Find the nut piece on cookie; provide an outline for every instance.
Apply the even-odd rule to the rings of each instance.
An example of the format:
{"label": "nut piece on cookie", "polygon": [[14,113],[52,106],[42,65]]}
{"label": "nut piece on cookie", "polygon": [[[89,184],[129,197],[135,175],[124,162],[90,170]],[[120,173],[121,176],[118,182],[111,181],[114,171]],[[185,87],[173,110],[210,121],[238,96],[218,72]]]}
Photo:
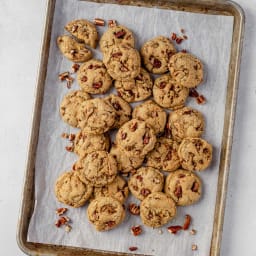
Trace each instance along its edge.
{"label": "nut piece on cookie", "polygon": [[154,192],[147,197],[141,202],[140,209],[140,214],[142,221],[146,226],[153,227],[153,228],[162,226],[169,222],[169,221],[175,217],[176,213],[176,206],[174,201],[170,197],[165,194],[161,192]]}
{"label": "nut piece on cookie", "polygon": [[83,62],[87,61],[92,58],[92,52],[88,49],[87,49],[83,43],[80,43],[78,42],[70,36],[66,35],[62,35],[64,36],[59,36],[57,39],[57,44],[60,50],[65,57],[70,60],[74,62]]}
{"label": "nut piece on cookie", "polygon": [[185,138],[181,143],[178,150],[178,154],[180,158],[182,168],[183,168],[190,171],[202,171],[208,168],[212,160],[212,145],[207,142],[206,140],[199,138]]}
{"label": "nut piece on cookie", "polygon": [[202,184],[200,179],[196,174],[186,170],[179,169],[169,174],[166,179],[165,183],[165,187],[164,189],[166,194],[170,196],[176,203],[177,205],[182,206],[190,205],[195,203],[200,199],[202,192]]}
{"label": "nut piece on cookie", "polygon": [[125,211],[122,204],[116,199],[112,197],[107,196],[105,197],[98,197],[91,202],[90,203],[87,210],[87,215],[89,220],[94,226],[97,231],[105,231],[110,230],[121,224],[125,217]]}
{"label": "nut piece on cookie", "polygon": [[78,20],[74,20],[66,24],[65,29],[75,37],[84,43],[88,45],[93,48],[96,48],[98,39],[98,34],[95,25],[89,21],[84,19],[80,19]]}
{"label": "nut piece on cookie", "polygon": [[66,204],[73,207],[79,207],[83,206],[90,197],[92,193],[93,189],[93,187],[88,184],[83,183],[81,180],[75,172],[71,171],[62,174],[57,180],[55,186],[55,195],[59,202]]}
{"label": "nut piece on cookie", "polygon": [[167,72],[168,70],[168,66],[169,60],[172,55],[176,53],[176,50],[169,38],[163,36],[159,36],[157,37],[152,39],[148,41],[142,46],[141,51],[142,58],[145,66],[148,71],[155,74],[162,74]]}
{"label": "nut piece on cookie", "polygon": [[189,89],[184,87],[180,85],[168,74],[159,77],[155,80],[153,88],[153,95],[155,102],[161,106],[161,107],[168,108],[172,110],[174,110],[178,108],[183,107],[189,94]]}
{"label": "nut piece on cookie", "polygon": [[178,84],[188,88],[193,88],[198,86],[203,80],[203,65],[201,61],[193,55],[186,53],[179,52],[171,57],[169,61],[169,65],[168,65],[171,75]]}

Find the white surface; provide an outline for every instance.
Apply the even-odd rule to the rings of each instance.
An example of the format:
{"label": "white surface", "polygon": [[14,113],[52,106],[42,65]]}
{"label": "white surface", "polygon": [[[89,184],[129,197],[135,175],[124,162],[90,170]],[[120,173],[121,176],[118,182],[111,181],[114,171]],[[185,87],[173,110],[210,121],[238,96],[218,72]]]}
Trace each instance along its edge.
{"label": "white surface", "polygon": [[[42,1],[34,1],[2,0],[0,11],[0,66],[1,70],[0,91],[0,105],[2,112],[0,124],[1,158],[2,166],[0,184],[0,218],[2,222],[0,235],[1,255],[10,256],[19,256],[24,255],[18,248],[15,240],[17,220],[19,210],[29,132],[31,125],[31,118],[36,76],[39,59],[39,52],[44,20],[46,0]],[[233,146],[232,160],[227,201],[222,249],[221,256],[256,255],[255,233],[256,223],[255,213],[256,209],[255,199],[256,195],[256,188],[254,180],[256,165],[255,161],[256,145],[256,120],[255,116],[256,102],[256,81],[255,77],[256,57],[255,47],[256,43],[256,6],[254,1],[238,0],[246,14],[246,30],[237,109],[237,114],[235,130],[235,138]]]}
{"label": "white surface", "polygon": [[[211,241],[212,226],[206,223],[213,223],[220,152],[224,119],[225,103],[233,25],[233,17],[196,14],[151,8],[131,7],[122,8],[122,6],[80,2],[73,0],[63,3],[63,0],[57,0],[53,26],[48,66],[48,72],[46,80],[39,139],[36,162],[36,172],[35,191],[37,201],[28,234],[29,241],[50,244],[70,245],[112,251],[129,252],[128,248],[132,245],[138,246],[138,253],[149,255],[152,254],[160,256],[173,255],[184,255],[189,256],[195,254],[191,250],[191,244],[196,243],[200,249],[198,256],[208,255]],[[214,163],[207,171],[200,173],[204,186],[204,195],[200,202],[189,207],[178,207],[178,212],[176,220],[172,224],[182,223],[185,213],[194,216],[193,223],[198,232],[198,236],[191,236],[187,232],[183,232],[177,236],[171,236],[165,227],[162,235],[158,235],[158,230],[143,227],[145,233],[138,237],[133,237],[128,230],[134,223],[142,224],[140,218],[128,214],[123,224],[110,232],[97,232],[88,221],[85,216],[85,207],[78,209],[70,209],[68,215],[72,220],[72,232],[67,234],[61,229],[54,228],[55,215],[54,210],[64,205],[58,203],[54,195],[54,184],[58,176],[65,171],[69,170],[78,157],[64,150],[65,141],[59,137],[64,132],[71,132],[76,133],[78,129],[73,129],[61,120],[59,113],[59,105],[64,95],[69,91],[58,80],[58,74],[70,68],[71,62],[62,56],[56,46],[56,37],[63,33],[63,28],[68,21],[81,17],[91,20],[96,16],[108,20],[114,17],[119,23],[128,26],[136,35],[137,48],[140,49],[144,42],[159,35],[169,36],[171,31],[181,27],[185,28],[190,39],[183,43],[180,48],[188,49],[202,60],[205,64],[206,81],[199,90],[207,97],[207,104],[199,106],[194,99],[187,100],[187,105],[194,107],[202,112],[206,119],[206,129],[204,136],[214,147]],[[95,58],[102,58],[99,48],[95,52]],[[98,29],[100,35],[107,29],[102,27]],[[75,82],[71,90],[80,88]],[[204,43],[198,48],[198,38]],[[139,19],[134,18],[143,12],[143,17]],[[200,31],[212,31],[211,35]],[[200,29],[195,29],[198,25],[201,21]],[[147,23],[147,28],[140,25]],[[134,202],[134,197],[129,199]]]}

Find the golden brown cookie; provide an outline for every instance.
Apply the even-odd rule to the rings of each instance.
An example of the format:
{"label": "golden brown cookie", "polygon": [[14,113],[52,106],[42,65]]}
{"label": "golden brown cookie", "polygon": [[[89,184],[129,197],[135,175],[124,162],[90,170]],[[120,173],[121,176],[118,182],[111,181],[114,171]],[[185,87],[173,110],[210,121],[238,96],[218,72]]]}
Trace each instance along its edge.
{"label": "golden brown cookie", "polygon": [[179,169],[169,174],[166,179],[165,186],[165,193],[171,197],[176,203],[177,205],[182,206],[190,205],[195,203],[200,199],[202,192],[202,184],[200,179],[196,174],[186,170]]}
{"label": "golden brown cookie", "polygon": [[81,104],[86,101],[92,98],[91,97],[88,93],[78,90],[76,91],[72,91],[65,95],[61,103],[60,108],[60,114],[64,122],[65,122],[74,127],[78,127],[78,110]]}
{"label": "golden brown cookie", "polygon": [[83,43],[80,43],[70,36],[66,35],[62,35],[64,36],[59,36],[57,39],[57,44],[60,50],[65,57],[70,60],[74,62],[83,62],[87,61],[92,58],[92,52],[88,49],[87,49]]}
{"label": "golden brown cookie", "polygon": [[116,227],[117,226],[124,220],[125,216],[125,211],[121,203],[116,199],[112,197],[99,197],[90,202],[90,203],[87,210],[87,214],[89,221],[93,224],[97,231],[105,231],[110,230]]}
{"label": "golden brown cookie", "polygon": [[168,66],[171,73],[171,75],[178,84],[188,88],[193,88],[199,85],[203,80],[203,65],[201,61],[199,59],[192,55],[187,53],[179,52],[171,57],[169,61],[169,65]]}
{"label": "golden brown cookie", "polygon": [[83,206],[90,197],[92,193],[93,189],[93,187],[81,181],[77,174],[73,171],[69,171],[62,174],[57,180],[55,186],[55,195],[59,202],[66,204],[73,207],[79,207]]}
{"label": "golden brown cookie", "polygon": [[209,167],[210,164],[212,160],[212,145],[210,144],[206,141],[200,138],[185,138],[181,143],[178,150],[178,154],[180,158],[182,168],[183,168],[190,171],[202,171]]}
{"label": "golden brown cookie", "polygon": [[141,202],[140,207],[140,214],[142,221],[146,226],[153,227],[158,227],[162,226],[167,223],[176,216],[176,206],[174,201],[170,197],[165,194],[161,192],[154,192],[147,197]]}

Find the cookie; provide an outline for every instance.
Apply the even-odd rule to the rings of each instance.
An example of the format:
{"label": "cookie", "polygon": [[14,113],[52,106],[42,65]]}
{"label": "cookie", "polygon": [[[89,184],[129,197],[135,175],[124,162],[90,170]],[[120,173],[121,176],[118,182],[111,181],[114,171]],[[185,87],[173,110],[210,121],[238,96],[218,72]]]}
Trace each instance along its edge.
{"label": "cookie", "polygon": [[146,226],[153,227],[153,228],[162,226],[169,222],[169,221],[175,217],[176,213],[176,206],[174,201],[170,197],[165,194],[161,192],[154,192],[147,197],[141,202],[140,207],[140,216],[142,220],[142,221]]}
{"label": "cookie", "polygon": [[203,80],[203,65],[201,61],[193,55],[186,53],[179,52],[170,58],[168,66],[171,73],[171,75],[178,84],[188,88],[193,88],[198,86]]}
{"label": "cookie", "polygon": [[152,39],[148,41],[142,46],[141,51],[143,62],[147,70],[152,73],[157,74],[162,74],[167,72],[168,70],[168,66],[169,60],[172,55],[176,53],[176,50],[169,38],[163,36],[159,36],[157,37]]}
{"label": "cookie", "polygon": [[82,129],[85,133],[96,134],[101,134],[106,132],[112,127],[115,122],[116,114],[114,109],[110,104],[106,103],[103,99],[97,98],[95,98],[82,103],[79,108],[78,111],[78,127]]}
{"label": "cookie", "polygon": [[88,49],[87,49],[83,43],[80,43],[70,36],[66,35],[62,35],[64,36],[59,36],[57,39],[57,44],[60,50],[65,57],[71,61],[76,62],[83,62],[87,61],[92,58],[92,52]]}
{"label": "cookie", "polygon": [[132,79],[125,81],[116,80],[114,84],[119,96],[121,97],[128,102],[135,102],[144,100],[151,96],[152,94],[153,83],[151,78],[149,74],[145,69],[141,68],[140,71],[139,75]]}
{"label": "cookie", "polygon": [[122,173],[128,173],[132,171],[141,166],[144,160],[144,157],[142,156],[128,156],[123,150],[118,147],[113,143],[111,148],[110,153],[115,159],[117,163],[118,172],[119,171]]}
{"label": "cookie", "polygon": [[178,154],[178,150],[179,146],[178,142],[175,141],[171,139],[165,138],[159,138],[157,141],[153,150],[147,154],[146,159],[146,166],[150,166],[164,171],[169,171],[167,172],[173,171],[179,168],[180,166],[180,160]]}
{"label": "cookie", "polygon": [[93,94],[101,94],[105,93],[111,88],[112,84],[112,79],[108,73],[106,68],[102,61],[94,59],[92,59],[81,65],[77,73],[77,79],[78,83],[82,90],[88,93]]}
{"label": "cookie", "polygon": [[76,134],[74,141],[74,152],[81,157],[85,156],[89,153],[100,150],[108,151],[110,147],[110,140],[109,135],[105,133],[96,135],[94,134],[87,134],[82,130]]}
{"label": "cookie", "polygon": [[136,106],[133,111],[132,116],[133,118],[144,121],[150,125],[154,130],[156,134],[157,134],[164,131],[166,120],[166,114],[164,110],[160,107],[153,101],[152,100],[148,100],[148,101]]}
{"label": "cookie", "polygon": [[168,129],[170,130],[173,138],[174,139],[180,142],[181,141],[185,138],[190,137],[200,137],[204,131],[205,124],[203,115],[198,111],[192,108],[188,107],[186,107],[170,112],[168,119],[167,124]]}
{"label": "cookie", "polygon": [[164,175],[158,170],[154,168],[150,167],[142,167],[137,170],[135,174],[131,176],[128,182],[129,189],[134,196],[138,199],[141,200],[145,199],[148,195],[154,192],[158,192],[162,191],[164,184]]}
{"label": "cookie", "polygon": [[108,102],[108,103],[112,105],[115,110],[116,114],[116,118],[114,123],[113,128],[118,128],[131,119],[131,114],[132,110],[130,105],[123,99],[120,97],[113,94],[110,94],[109,96],[104,99]]}
{"label": "cookie", "polygon": [[118,131],[116,135],[116,140],[117,146],[123,149],[127,155],[140,157],[144,156],[153,149],[156,142],[156,138],[154,130],[146,122],[135,119],[132,119],[123,125]]}
{"label": "cookie", "polygon": [[138,51],[130,46],[125,44],[121,44],[111,47],[103,56],[103,62],[107,68],[107,70],[111,77],[116,80],[129,80],[139,75],[141,64],[140,56]]}
{"label": "cookie", "polygon": [[178,108],[183,107],[189,94],[189,89],[184,87],[180,85],[168,74],[159,77],[155,80],[153,88],[153,96],[156,103],[165,108],[168,108],[173,110]]}
{"label": "cookie", "polygon": [[83,206],[90,197],[92,193],[93,189],[93,187],[88,184],[86,184],[80,180],[80,179],[76,173],[72,171],[70,171],[62,174],[57,180],[55,186],[55,195],[59,202],[66,204],[73,207],[78,207]]}
{"label": "cookie", "polygon": [[118,200],[123,204],[128,197],[129,193],[128,185],[127,184],[126,180],[122,178],[119,176],[117,176],[115,180],[110,184],[106,185],[102,187],[95,187],[93,193],[93,197],[96,198],[105,196],[110,196]]}
{"label": "cookie", "polygon": [[88,93],[78,90],[76,91],[72,91],[65,95],[61,103],[60,108],[60,114],[64,122],[65,122],[74,127],[78,127],[78,110],[81,104],[86,101],[92,98],[91,97]]}
{"label": "cookie", "polygon": [[78,20],[74,20],[66,24],[65,29],[75,37],[84,43],[88,45],[93,48],[96,48],[98,39],[98,34],[95,25],[89,21],[84,19],[80,19]]}
{"label": "cookie", "polygon": [[84,157],[79,159],[74,165],[74,170],[77,171],[78,175],[81,180],[87,184],[89,184],[96,187],[101,187],[108,184],[112,183],[116,177],[117,173],[117,164],[113,156],[108,153],[109,152],[103,151],[95,151],[88,154]]}
{"label": "cookie", "polygon": [[209,167],[210,164],[212,160],[212,145],[210,144],[206,141],[200,138],[185,138],[181,143],[178,150],[178,154],[180,158],[182,168],[183,168],[190,171],[202,171]]}
{"label": "cookie", "polygon": [[202,192],[202,184],[200,179],[196,174],[186,170],[179,169],[169,174],[166,179],[165,186],[165,193],[171,197],[176,203],[179,206],[183,206],[190,205],[195,203],[200,199]]}
{"label": "cookie", "polygon": [[94,226],[97,231],[105,231],[110,230],[116,227],[117,226],[124,220],[125,216],[125,211],[121,203],[116,199],[112,197],[98,197],[89,204],[87,211],[87,215],[89,220]]}
{"label": "cookie", "polygon": [[103,34],[100,40],[100,48],[103,53],[108,52],[110,48],[114,46],[114,45],[125,44],[129,45],[129,46],[133,47],[135,46],[135,42],[133,34],[129,29],[124,26],[120,25],[116,25],[118,26],[110,27],[109,27],[107,31]]}

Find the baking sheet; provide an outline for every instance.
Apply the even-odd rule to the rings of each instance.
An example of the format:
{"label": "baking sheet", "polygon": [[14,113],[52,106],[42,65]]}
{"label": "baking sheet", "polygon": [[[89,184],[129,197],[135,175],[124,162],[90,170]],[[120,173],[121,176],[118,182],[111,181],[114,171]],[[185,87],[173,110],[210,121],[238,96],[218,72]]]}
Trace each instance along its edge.
{"label": "baking sheet", "polygon": [[[100,4],[70,0],[66,1],[57,0],[56,4],[46,82],[45,87],[35,172],[35,209],[29,226],[28,241],[52,244],[66,245],[122,252],[128,252],[129,246],[136,246],[140,249],[135,253],[154,255],[205,255],[209,254],[214,212],[218,173],[220,151],[224,118],[226,91],[232,34],[233,17],[227,16],[217,16],[179,12],[154,8],[134,7],[105,4]],[[62,172],[69,170],[77,159],[76,155],[65,151],[66,141],[60,138],[63,132],[74,132],[78,131],[63,123],[59,115],[59,106],[63,96],[69,91],[58,80],[59,73],[70,69],[71,63],[61,56],[56,46],[56,37],[64,32],[63,27],[70,20],[80,18],[94,19],[96,16],[106,20],[115,19],[120,23],[132,29],[136,37],[136,45],[139,49],[143,42],[157,35],[169,36],[171,32],[179,33],[181,28],[185,28],[188,39],[180,45],[179,49],[186,49],[197,56],[204,62],[206,69],[206,82],[197,89],[207,98],[207,105],[197,105],[192,98],[186,103],[202,112],[206,119],[206,131],[203,137],[214,145],[214,158],[212,166],[205,172],[200,174],[204,184],[204,191],[202,199],[198,204],[183,208],[179,206],[177,218],[171,224],[183,224],[184,215],[188,213],[193,217],[192,227],[198,231],[196,236],[192,236],[186,231],[174,236],[168,233],[166,229],[162,228],[163,234],[159,234],[159,229],[152,229],[144,227],[144,233],[138,237],[133,237],[128,230],[133,224],[141,224],[139,217],[127,215],[125,222],[115,230],[103,233],[96,232],[88,222],[86,215],[86,207],[78,209],[69,209],[68,215],[72,220],[72,231],[67,233],[62,229],[57,229],[54,225],[56,218],[55,209],[61,206],[54,197],[54,182]],[[191,243],[197,243],[199,250],[195,252],[191,251]],[[95,51],[95,58],[101,58],[99,51]],[[107,28],[99,27],[100,35]],[[71,89],[79,89],[76,83]]]}

